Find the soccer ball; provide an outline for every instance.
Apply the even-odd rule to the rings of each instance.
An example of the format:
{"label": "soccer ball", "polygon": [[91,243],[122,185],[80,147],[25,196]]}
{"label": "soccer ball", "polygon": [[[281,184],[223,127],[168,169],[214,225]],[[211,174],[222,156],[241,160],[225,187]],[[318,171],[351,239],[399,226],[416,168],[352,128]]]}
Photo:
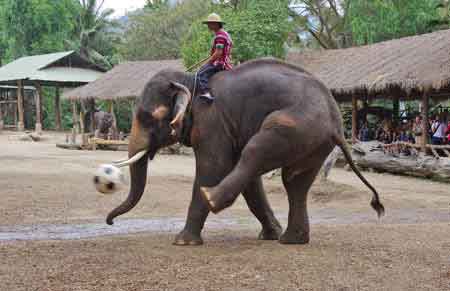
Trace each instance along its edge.
{"label": "soccer ball", "polygon": [[99,166],[95,173],[93,180],[94,186],[96,187],[97,191],[103,194],[112,194],[116,192],[122,188],[125,183],[125,179],[121,170],[117,167],[113,165],[108,164],[104,164]]}

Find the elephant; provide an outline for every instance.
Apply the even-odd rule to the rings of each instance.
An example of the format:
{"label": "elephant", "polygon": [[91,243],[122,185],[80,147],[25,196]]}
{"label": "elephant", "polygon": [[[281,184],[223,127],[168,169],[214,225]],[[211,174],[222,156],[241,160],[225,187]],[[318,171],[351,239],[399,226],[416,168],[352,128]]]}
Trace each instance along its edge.
{"label": "elephant", "polygon": [[[197,97],[198,81],[195,74],[167,69],[161,70],[149,80],[137,102],[131,131],[128,151],[131,183],[129,193],[125,201],[109,213],[106,219],[107,224],[112,225],[114,218],[127,212],[137,205],[143,194],[146,184],[148,161],[153,159],[159,149],[179,142],[193,148],[196,161],[195,176],[191,199],[184,228],[175,238],[174,245],[203,245],[201,233],[206,219],[210,212],[217,213],[233,204],[237,197],[242,194],[250,210],[261,223],[262,229],[258,238],[262,240],[276,240],[284,244],[307,244],[311,238],[307,208],[307,194],[324,161],[335,146],[339,146],[353,171],[372,192],[371,204],[380,218],[384,213],[384,207],[375,188],[364,178],[353,162],[344,137],[342,119],[336,101],[325,85],[310,73],[300,67],[272,58],[263,58],[246,62],[229,71],[220,72],[210,79],[209,84],[214,101]],[[261,176],[269,171],[281,168],[282,181],[287,193],[289,205],[287,229],[282,234],[282,228],[266,198]]]}
{"label": "elephant", "polygon": [[105,138],[108,134],[110,129],[114,124],[114,118],[113,114],[103,111],[97,111],[94,113],[95,137],[100,137]]}

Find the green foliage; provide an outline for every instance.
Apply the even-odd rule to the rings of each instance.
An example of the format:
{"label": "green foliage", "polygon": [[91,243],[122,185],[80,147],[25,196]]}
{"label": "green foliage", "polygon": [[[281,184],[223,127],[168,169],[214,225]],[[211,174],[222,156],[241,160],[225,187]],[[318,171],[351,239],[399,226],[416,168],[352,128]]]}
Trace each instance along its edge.
{"label": "green foliage", "polygon": [[117,101],[119,102],[115,102],[114,110],[117,122],[117,127],[119,131],[126,132],[126,133],[130,131],[132,122],[132,110],[134,105],[129,101]]}
{"label": "green foliage", "polygon": [[168,8],[168,4],[169,4],[167,0],[147,0],[147,2],[145,6],[146,9],[149,9],[155,11],[155,10],[159,10],[163,9]]}
{"label": "green foliage", "polygon": [[119,37],[112,28],[118,28],[118,23],[110,19],[111,15],[115,12],[111,9],[103,9],[103,1],[91,0],[85,0],[80,3],[74,29],[70,38],[64,39],[70,48],[79,52],[81,56],[107,69],[112,68],[112,61],[116,58],[117,50],[113,43],[120,41]]}
{"label": "green foliage", "polygon": [[[221,4],[212,6],[210,12],[214,11],[220,14],[226,23],[225,28],[230,34],[234,41],[233,52],[233,58],[235,62],[241,62],[260,57],[266,56],[270,56],[282,58],[285,54],[284,46],[292,27],[289,21],[288,1],[272,1],[266,0],[252,1],[248,0],[237,4],[235,9],[233,6]],[[186,66],[189,66],[208,56],[211,45],[212,36],[205,25],[199,20],[192,24],[188,35],[184,38],[181,53]]]}
{"label": "green foliage", "polygon": [[439,11],[437,8],[438,1],[434,0],[374,0],[370,1],[362,0],[348,0],[350,3],[348,12],[348,16],[350,20],[349,24],[352,32],[354,43],[359,45],[369,44],[381,41],[407,36],[429,32],[433,29],[433,24],[439,17]]}
{"label": "green foliage", "polygon": [[303,36],[298,38],[298,42],[301,46],[315,48],[321,47],[327,49],[345,48],[351,45],[351,40],[349,32],[346,26],[348,5],[352,0],[292,0],[290,7],[290,15],[294,22],[296,29]]}
{"label": "green foliage", "polygon": [[147,9],[140,13],[131,17],[131,21],[125,33],[125,38],[123,44],[120,48],[120,51],[125,58],[129,60],[171,59],[180,57],[180,46],[181,40],[188,30],[192,22],[196,19],[204,15],[208,9],[209,4],[203,0],[187,0],[173,8],[171,8],[166,5],[162,5],[157,9]]}
{"label": "green foliage", "polygon": [[77,1],[71,0],[2,0],[0,3],[0,57],[4,63],[25,55],[40,54],[64,50],[64,44],[63,40],[68,37],[73,30],[78,8]]}

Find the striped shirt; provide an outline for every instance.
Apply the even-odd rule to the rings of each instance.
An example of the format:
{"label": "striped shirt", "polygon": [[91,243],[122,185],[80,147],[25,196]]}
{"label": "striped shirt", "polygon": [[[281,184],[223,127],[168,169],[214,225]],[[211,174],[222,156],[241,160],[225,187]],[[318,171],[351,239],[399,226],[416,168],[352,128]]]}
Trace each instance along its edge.
{"label": "striped shirt", "polygon": [[223,56],[211,63],[215,66],[218,66],[224,69],[224,70],[228,70],[232,69],[231,54],[233,45],[232,40],[230,36],[227,32],[222,29],[218,30],[220,31],[217,31],[213,40],[211,51],[211,55],[213,55],[216,49],[223,49]]}

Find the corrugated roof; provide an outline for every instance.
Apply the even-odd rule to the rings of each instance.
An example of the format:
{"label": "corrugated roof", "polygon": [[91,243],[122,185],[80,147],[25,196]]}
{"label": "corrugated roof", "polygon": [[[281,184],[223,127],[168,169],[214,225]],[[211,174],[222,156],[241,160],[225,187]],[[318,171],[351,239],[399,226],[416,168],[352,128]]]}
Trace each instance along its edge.
{"label": "corrugated roof", "polygon": [[[51,66],[66,57],[81,59],[74,51],[66,51],[68,52],[63,52],[41,55],[25,57],[20,58],[0,68],[0,82],[5,83],[20,80],[37,80],[47,82],[60,82],[83,83],[94,81],[102,74],[100,69],[93,64],[90,66],[93,68],[86,68],[67,66]],[[87,63],[89,61],[83,61]]]}
{"label": "corrugated roof", "polygon": [[116,66],[110,71],[106,73],[100,78],[95,81],[67,92],[63,93],[63,98],[78,99],[85,99],[89,98],[109,100],[118,99],[137,98],[135,97],[140,96],[145,86],[154,74],[163,69],[185,70],[181,60],[160,60],[156,61],[150,61],[128,62]]}
{"label": "corrugated roof", "polygon": [[366,46],[356,47],[346,49],[315,51],[296,53],[290,53],[287,58],[288,61],[301,66],[315,75],[325,83],[333,92],[337,99],[346,97],[363,92],[374,94],[383,93],[395,88],[408,92],[412,90],[420,91],[431,89],[438,91],[450,85],[450,29],[432,33],[388,41]]}
{"label": "corrugated roof", "polygon": [[50,67],[43,70],[38,70],[33,78],[30,78],[30,80],[37,80],[57,82],[65,82],[88,83],[94,81],[101,77],[104,73],[88,69],[72,67]]}

